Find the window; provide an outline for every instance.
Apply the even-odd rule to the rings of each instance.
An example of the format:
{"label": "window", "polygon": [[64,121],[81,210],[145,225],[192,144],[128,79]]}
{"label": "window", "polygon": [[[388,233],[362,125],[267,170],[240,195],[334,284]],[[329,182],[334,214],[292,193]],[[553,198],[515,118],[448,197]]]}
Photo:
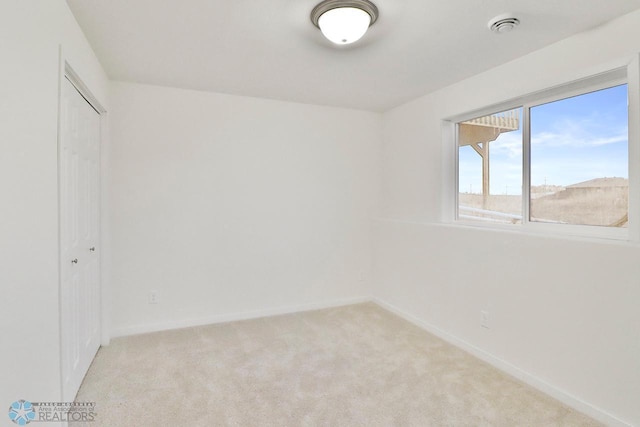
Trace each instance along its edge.
{"label": "window", "polygon": [[530,112],[531,141],[530,146],[531,159],[530,164],[530,221],[613,227],[624,227],[628,221],[628,129],[627,84],[531,107]]}
{"label": "window", "polygon": [[619,70],[606,75],[521,99],[520,103],[482,115],[476,115],[456,121],[457,159],[457,220],[465,222],[492,224],[518,224],[532,229],[539,228],[576,232],[580,234],[600,234],[600,230],[619,230],[605,233],[615,234],[627,228],[629,217],[629,195],[628,88]]}
{"label": "window", "polygon": [[458,124],[459,191],[458,218],[489,222],[520,223],[522,219],[522,107],[465,121]]}

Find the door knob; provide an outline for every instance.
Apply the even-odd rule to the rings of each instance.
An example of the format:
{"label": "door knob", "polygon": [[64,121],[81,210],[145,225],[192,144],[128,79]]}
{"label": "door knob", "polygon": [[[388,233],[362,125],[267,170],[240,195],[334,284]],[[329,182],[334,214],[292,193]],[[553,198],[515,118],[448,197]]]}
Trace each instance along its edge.
{"label": "door knob", "polygon": [[78,263],[78,259],[76,258],[72,260],[71,259],[71,263],[76,264]]}
{"label": "door knob", "polygon": [[89,251],[93,252],[97,249],[95,247],[91,247],[90,246]]}

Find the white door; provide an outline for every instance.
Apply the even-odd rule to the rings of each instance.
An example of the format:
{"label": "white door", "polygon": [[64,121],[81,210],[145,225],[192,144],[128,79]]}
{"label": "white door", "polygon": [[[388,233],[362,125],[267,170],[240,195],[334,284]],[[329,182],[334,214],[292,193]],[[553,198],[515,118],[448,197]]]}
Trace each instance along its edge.
{"label": "white door", "polygon": [[59,156],[61,288],[60,304],[61,316],[61,346],[63,399],[71,402],[75,397],[83,379],[100,345],[99,278],[98,234],[99,230],[99,161],[100,116],[68,80],[64,79],[61,97]]}

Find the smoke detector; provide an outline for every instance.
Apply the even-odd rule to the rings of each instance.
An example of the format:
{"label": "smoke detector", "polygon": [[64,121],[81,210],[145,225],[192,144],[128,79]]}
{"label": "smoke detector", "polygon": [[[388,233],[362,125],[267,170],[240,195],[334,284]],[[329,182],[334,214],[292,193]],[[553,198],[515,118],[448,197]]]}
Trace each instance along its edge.
{"label": "smoke detector", "polygon": [[520,24],[520,20],[516,18],[510,13],[506,13],[497,16],[492,19],[488,22],[488,26],[490,30],[494,32],[499,34],[509,32],[516,28]]}

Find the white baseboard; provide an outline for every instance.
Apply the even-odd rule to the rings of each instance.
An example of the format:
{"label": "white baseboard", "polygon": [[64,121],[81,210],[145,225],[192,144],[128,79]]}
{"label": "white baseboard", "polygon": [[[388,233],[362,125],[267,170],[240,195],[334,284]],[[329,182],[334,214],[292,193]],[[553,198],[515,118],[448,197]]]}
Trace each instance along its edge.
{"label": "white baseboard", "polygon": [[371,301],[371,297],[353,297],[348,298],[318,303],[312,303],[292,306],[280,307],[226,314],[217,315],[188,319],[146,324],[132,326],[121,328],[117,328],[111,331],[111,337],[118,337],[183,328],[235,321],[252,319],[271,316],[323,309],[367,302]]}
{"label": "white baseboard", "polygon": [[574,396],[499,358],[431,324],[427,323],[399,308],[380,299],[374,297],[370,300],[383,308],[399,316],[432,334],[465,351],[533,387],[567,405],[611,427],[633,427],[632,425],[619,419],[613,415]]}

